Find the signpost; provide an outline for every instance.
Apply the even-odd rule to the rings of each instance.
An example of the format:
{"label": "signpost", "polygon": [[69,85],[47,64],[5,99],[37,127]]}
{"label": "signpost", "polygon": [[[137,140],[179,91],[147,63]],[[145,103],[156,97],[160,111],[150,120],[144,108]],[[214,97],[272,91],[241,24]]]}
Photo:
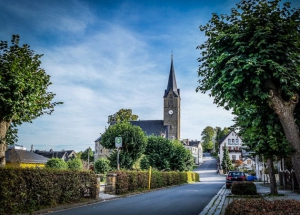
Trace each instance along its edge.
{"label": "signpost", "polygon": [[115,146],[117,149],[117,153],[118,151],[117,156],[117,168],[119,171],[119,148],[122,147],[122,137],[116,137],[115,140]]}

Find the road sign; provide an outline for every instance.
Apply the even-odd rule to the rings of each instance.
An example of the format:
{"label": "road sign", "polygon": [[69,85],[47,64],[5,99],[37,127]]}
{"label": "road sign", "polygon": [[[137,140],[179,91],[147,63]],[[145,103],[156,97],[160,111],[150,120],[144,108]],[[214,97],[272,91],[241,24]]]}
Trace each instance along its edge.
{"label": "road sign", "polygon": [[122,137],[116,137],[115,140],[115,147],[118,148],[122,147]]}

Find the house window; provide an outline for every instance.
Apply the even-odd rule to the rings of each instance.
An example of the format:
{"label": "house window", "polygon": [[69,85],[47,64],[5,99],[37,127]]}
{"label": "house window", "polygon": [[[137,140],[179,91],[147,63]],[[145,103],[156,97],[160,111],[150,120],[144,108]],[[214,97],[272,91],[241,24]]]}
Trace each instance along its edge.
{"label": "house window", "polygon": [[223,145],[222,150],[224,150],[225,149]]}
{"label": "house window", "polygon": [[241,160],[241,155],[239,155],[239,160]]}
{"label": "house window", "polygon": [[247,164],[250,165],[251,165],[251,160],[247,160]]}
{"label": "house window", "polygon": [[237,143],[239,143],[239,139],[237,137],[236,142]]}
{"label": "house window", "polygon": [[228,144],[231,144],[231,139],[228,139]]}
{"label": "house window", "polygon": [[232,161],[235,161],[236,159],[236,155],[232,155]]}
{"label": "house window", "polygon": [[234,139],[232,139],[232,143],[234,143]]}

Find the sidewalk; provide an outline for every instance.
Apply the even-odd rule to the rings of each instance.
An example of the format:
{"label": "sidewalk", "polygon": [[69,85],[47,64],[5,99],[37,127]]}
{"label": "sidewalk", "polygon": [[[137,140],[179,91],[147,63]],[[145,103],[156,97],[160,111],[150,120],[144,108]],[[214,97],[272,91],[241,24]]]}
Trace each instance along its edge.
{"label": "sidewalk", "polygon": [[[204,209],[199,215],[223,215],[225,214],[225,210],[228,204],[230,204],[233,200],[233,198],[230,198],[231,190],[232,189],[226,189],[225,185],[224,185],[217,194]],[[299,200],[300,202],[300,194],[294,192],[290,190],[278,190],[278,194],[283,194],[283,196],[267,196],[266,194],[270,193],[270,191],[269,184],[265,184],[262,182],[255,182],[255,184],[257,188],[257,193],[261,195],[264,199],[272,201],[273,200],[279,200],[292,199]]]}

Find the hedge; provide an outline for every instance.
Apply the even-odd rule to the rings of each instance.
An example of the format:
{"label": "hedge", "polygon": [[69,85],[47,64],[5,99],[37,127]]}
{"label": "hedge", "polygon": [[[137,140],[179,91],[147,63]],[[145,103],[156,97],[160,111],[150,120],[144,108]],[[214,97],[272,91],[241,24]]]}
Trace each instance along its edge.
{"label": "hedge", "polygon": [[93,172],[81,171],[36,169],[8,168],[0,168],[0,173],[1,177],[0,184],[0,214],[7,214],[26,213],[55,206],[61,204],[79,202],[84,198],[95,199],[99,197],[99,187],[96,176]]}
{"label": "hedge", "polygon": [[[116,181],[116,194],[120,195],[121,194],[132,193],[130,192],[140,191],[148,189],[148,179],[149,171],[118,171],[116,172],[111,172],[117,174]],[[151,189],[155,189],[174,185],[178,185],[183,184],[189,182],[199,182],[199,174],[192,172],[166,172],[152,171],[151,176]]]}

